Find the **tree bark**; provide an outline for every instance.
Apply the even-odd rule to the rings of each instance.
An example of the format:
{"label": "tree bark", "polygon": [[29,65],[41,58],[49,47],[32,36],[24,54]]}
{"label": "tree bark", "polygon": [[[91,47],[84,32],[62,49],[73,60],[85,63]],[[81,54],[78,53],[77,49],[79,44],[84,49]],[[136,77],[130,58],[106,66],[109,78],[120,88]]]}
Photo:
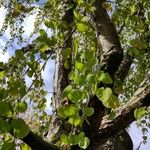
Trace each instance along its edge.
{"label": "tree bark", "polygon": [[103,4],[104,0],[96,0],[94,4],[96,10],[95,11],[94,15],[94,19],[96,26],[98,34],[98,38],[99,42],[101,45],[102,49],[101,54],[101,59],[100,57],[101,63],[100,61],[101,69],[106,71],[110,73],[109,74],[113,77],[118,69],[119,66],[123,58],[123,50],[122,50],[118,35],[116,29],[114,25],[111,21],[109,16],[107,12],[103,7]]}
{"label": "tree bark", "polygon": [[[63,45],[63,48],[58,49],[55,53],[56,55],[55,65],[54,84],[54,93],[52,99],[52,107],[54,112],[52,118],[52,124],[51,122],[49,133],[47,137],[49,141],[53,141],[53,143],[57,142],[58,139],[63,131],[68,130],[70,130],[65,127],[64,123],[59,117],[57,114],[57,108],[62,105],[63,105],[63,101],[61,95],[64,89],[69,85],[69,81],[68,77],[70,72],[72,68],[72,40],[73,28],[71,27],[71,23],[73,23],[73,9],[75,8],[75,4],[73,0],[65,0],[64,4],[66,4],[66,12],[65,10],[64,15],[62,18],[63,23],[67,26],[65,27],[63,27],[61,32],[67,32],[66,38]],[[69,48],[70,50],[70,57],[65,60],[63,58],[62,54],[65,49],[66,49]],[[68,68],[65,67],[65,62],[66,60],[68,64]],[[72,7],[69,9],[67,8],[69,4],[72,4]]]}

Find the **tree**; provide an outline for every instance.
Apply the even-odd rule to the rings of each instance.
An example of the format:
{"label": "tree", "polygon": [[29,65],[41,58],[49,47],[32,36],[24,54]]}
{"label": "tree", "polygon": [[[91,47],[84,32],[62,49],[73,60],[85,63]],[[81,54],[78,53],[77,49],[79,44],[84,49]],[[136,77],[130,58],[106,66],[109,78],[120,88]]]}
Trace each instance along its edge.
{"label": "tree", "polygon": [[[14,149],[19,146],[23,149],[44,150],[48,150],[61,149],[65,150],[74,149],[106,150],[111,149],[116,149],[120,150],[127,149],[133,149],[133,145],[129,135],[125,130],[131,123],[137,119],[140,124],[149,127],[150,125],[148,121],[149,117],[150,93],[150,80],[149,67],[150,69],[149,40],[150,4],[145,0],[141,0],[137,1],[133,0],[129,2],[117,0],[113,1],[95,0],[49,0],[39,7],[33,5],[34,1],[17,1],[12,0],[1,2],[1,6],[5,7],[8,12],[6,16],[1,31],[1,35],[10,27],[11,40],[6,44],[6,51],[16,38],[20,45],[27,42],[26,46],[16,50],[14,55],[9,59],[8,63],[1,63],[0,78],[1,85],[0,90],[0,129],[2,141],[1,144],[1,149]],[[50,58],[55,60],[55,65],[54,86],[52,100],[53,114],[50,116],[45,113],[46,93],[42,76],[42,72]],[[29,45],[29,39],[25,40],[22,38],[23,33],[23,22],[25,17],[34,13],[38,9],[38,13],[35,24],[35,30],[31,36],[38,35]],[[48,32],[40,27],[44,23],[51,31],[51,36],[48,36]],[[32,84],[27,86],[25,80],[27,76],[32,80]],[[144,132],[148,130],[144,126]],[[145,140],[147,136],[142,136]]]}

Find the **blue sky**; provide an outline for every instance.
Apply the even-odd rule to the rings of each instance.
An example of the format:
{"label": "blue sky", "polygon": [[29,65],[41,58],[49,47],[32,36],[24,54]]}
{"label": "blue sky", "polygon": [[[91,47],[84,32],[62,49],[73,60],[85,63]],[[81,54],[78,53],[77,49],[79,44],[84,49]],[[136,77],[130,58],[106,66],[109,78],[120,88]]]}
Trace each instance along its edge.
{"label": "blue sky", "polygon": [[[44,72],[42,72],[42,74],[45,84],[45,89],[49,92],[51,92],[53,88],[53,76],[55,67],[54,62],[55,61],[51,61],[53,60],[49,61],[46,67]],[[7,62],[9,58],[13,55],[14,51],[13,49],[18,48],[19,48],[17,44],[15,43],[14,42],[13,47],[9,48],[9,50],[5,53],[3,55],[3,50],[2,50],[6,43],[10,38],[9,31],[9,29],[8,29],[3,37],[4,38],[0,38],[0,61]],[[136,127],[135,121],[128,130],[134,143],[134,150],[136,150],[136,149],[142,140],[142,135],[140,129]],[[25,19],[24,26],[25,33],[23,35],[24,38],[28,38],[32,31],[33,31],[34,27],[34,22],[36,15],[35,13],[34,15],[30,16],[29,17]],[[1,29],[2,25],[5,15],[6,11],[4,8],[0,8],[0,27]],[[148,143],[144,145],[145,144],[142,144],[140,150],[149,150],[150,148],[150,131],[148,134]],[[46,97],[47,99],[47,103],[46,112],[51,113],[50,103],[51,95],[53,94],[49,93],[48,93]],[[27,77],[26,78],[26,84],[29,86],[31,84],[31,80]]]}

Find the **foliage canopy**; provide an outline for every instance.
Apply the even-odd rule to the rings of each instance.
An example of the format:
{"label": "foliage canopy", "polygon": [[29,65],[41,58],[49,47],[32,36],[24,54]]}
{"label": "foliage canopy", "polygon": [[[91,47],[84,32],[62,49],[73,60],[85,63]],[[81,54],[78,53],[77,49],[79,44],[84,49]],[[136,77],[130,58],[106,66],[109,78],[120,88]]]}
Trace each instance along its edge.
{"label": "foliage canopy", "polygon": [[[149,103],[144,101],[145,97],[150,95],[149,73],[150,65],[150,47],[149,43],[150,35],[150,3],[146,0],[132,0],[128,1],[122,0],[107,1],[101,0],[49,0],[45,1],[33,0],[1,0],[0,6],[8,11],[7,12],[0,33],[2,39],[8,30],[10,38],[3,49],[4,52],[13,51],[14,53],[7,63],[0,62],[0,136],[1,140],[0,145],[2,150],[8,149],[13,150],[18,146],[23,150],[31,149],[27,146],[33,146],[26,141],[26,137],[30,136],[31,130],[41,136],[41,139],[54,141],[56,139],[44,138],[45,134],[51,127],[52,121],[56,113],[58,117],[69,129],[59,134],[59,138],[55,144],[58,147],[68,147],[76,145],[83,149],[87,149],[91,139],[84,130],[84,124],[91,124],[90,120],[97,112],[96,106],[91,103],[93,97],[96,96],[105,110],[105,116],[109,121],[113,121],[118,117],[120,112],[135,102],[137,102],[129,109],[134,115],[129,123],[125,123],[124,128],[126,127],[136,118],[138,123],[142,126],[143,136],[144,141],[146,141],[145,134],[150,126],[149,120],[150,118]],[[53,91],[47,91],[42,75],[50,60],[55,60],[55,72],[54,87]],[[35,15],[34,32],[28,37],[24,37],[24,20],[31,15]],[[53,92],[52,103],[53,113],[51,116],[45,112],[46,102],[46,96],[49,92]],[[27,85],[26,80],[31,79],[31,84]],[[13,48],[14,43],[17,43],[17,48]],[[100,132],[105,126],[98,129]],[[135,105],[141,101],[139,105]]]}

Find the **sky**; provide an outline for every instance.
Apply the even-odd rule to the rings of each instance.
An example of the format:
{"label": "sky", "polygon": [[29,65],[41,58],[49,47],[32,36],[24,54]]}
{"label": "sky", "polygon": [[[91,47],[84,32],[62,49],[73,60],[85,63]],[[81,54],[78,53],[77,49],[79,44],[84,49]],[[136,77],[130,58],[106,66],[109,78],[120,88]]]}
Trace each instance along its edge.
{"label": "sky", "polygon": [[[45,111],[48,113],[51,113],[50,102],[50,98],[51,100],[52,93],[49,93],[52,91],[53,87],[53,76],[55,67],[54,62],[52,60],[48,62],[44,71],[42,74],[45,84],[45,89],[49,92],[46,97],[47,98],[46,109]],[[8,41],[10,37],[9,33],[9,29],[8,29],[3,37],[4,38],[0,38],[0,62],[8,62],[8,59],[12,56],[14,52],[10,49],[5,53],[3,53],[3,47],[5,46],[7,39]],[[139,145],[142,140],[142,136],[141,131],[140,129],[136,127],[136,123],[134,121],[128,130],[130,135],[133,141],[134,145],[134,150],[136,150],[136,149]],[[34,15],[30,16],[29,17],[25,19],[24,26],[25,33],[23,34],[24,38],[28,38],[32,31],[33,31],[34,27],[34,22],[36,15],[35,13]],[[0,8],[0,29],[1,29],[3,21],[5,17],[6,10],[4,8]],[[148,134],[148,143],[146,144],[142,144],[140,148],[140,150],[149,150],[150,148],[150,131]],[[31,78],[30,80],[27,76],[26,79],[26,84],[29,86],[31,83]],[[17,48],[18,48],[18,46],[14,44],[14,47]]]}

